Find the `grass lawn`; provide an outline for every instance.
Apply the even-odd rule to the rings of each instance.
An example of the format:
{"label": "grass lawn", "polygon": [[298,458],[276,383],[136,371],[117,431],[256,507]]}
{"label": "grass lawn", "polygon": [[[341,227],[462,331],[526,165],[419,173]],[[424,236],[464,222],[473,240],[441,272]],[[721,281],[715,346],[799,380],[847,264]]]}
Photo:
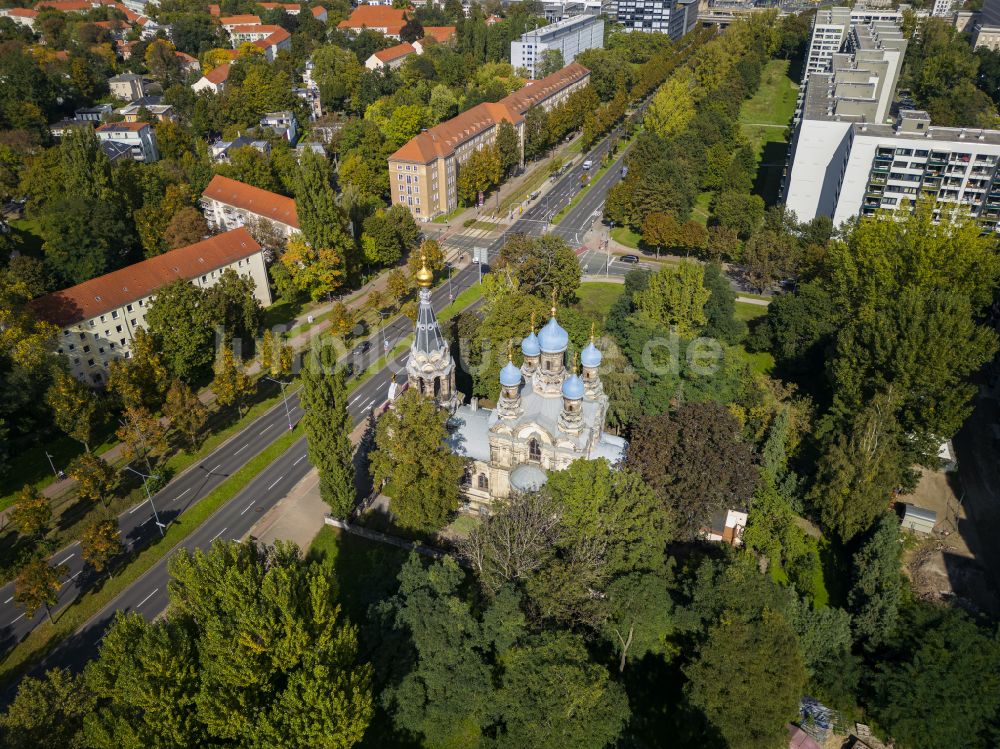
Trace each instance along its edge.
{"label": "grass lawn", "polygon": [[38,222],[32,219],[20,219],[9,223],[16,235],[21,239],[21,243],[18,248],[22,253],[32,255],[39,258],[42,256],[41,249],[43,242]]}
{"label": "grass lawn", "polygon": [[640,249],[641,236],[633,231],[628,227],[616,226],[610,232],[612,238],[617,242],[625,246],[638,250]]}
{"label": "grass lawn", "polygon": [[212,514],[233,497],[249,482],[302,436],[302,428],[298,427],[293,431],[288,432],[251,460],[203,499],[169,525],[165,537],[137,554],[127,558],[124,566],[119,568],[114,575],[104,578],[98,587],[85,594],[54,616],[55,624],[40,624],[0,662],[0,683],[9,684],[35,665],[58,645],[105,607],[126,588],[179,545]]}
{"label": "grass lawn", "polygon": [[397,575],[410,552],[394,546],[373,542],[355,535],[343,532],[330,526],[324,526],[314,539],[308,552],[308,557],[332,568],[338,583],[339,599],[345,613],[352,622],[359,625],[365,622],[369,605],[394,594],[398,586]]}
{"label": "grass lawn", "polygon": [[600,328],[608,311],[624,290],[624,284],[612,283],[595,282],[581,284],[579,295],[580,299],[574,306],[575,310],[597,322]]}
{"label": "grass lawn", "polygon": [[752,353],[744,351],[744,355],[752,371],[762,374],[770,375],[774,369],[775,363],[773,356],[768,352],[760,352]]}
{"label": "grass lawn", "polygon": [[762,305],[758,305],[742,302],[735,302],[735,318],[746,322],[766,315],[768,307]]}
{"label": "grass lawn", "polygon": [[464,206],[458,206],[450,212],[441,215],[432,219],[432,223],[445,223],[466,209]]}
{"label": "grass lawn", "polygon": [[771,60],[762,71],[761,84],[754,96],[743,104],[740,117],[742,132],[753,144],[758,160],[758,171],[753,191],[762,196],[767,204],[772,204],[776,201],[788,145],[786,134],[795,108],[798,86],[789,76],[789,60]]}
{"label": "grass lawn", "polygon": [[473,220],[470,222],[466,222],[463,224],[464,228],[470,228],[492,232],[497,232],[502,228],[498,225],[492,222],[477,220]]}
{"label": "grass lawn", "polygon": [[713,192],[701,192],[698,196],[693,207],[690,219],[704,226],[705,226],[709,217],[711,203],[713,196]]}

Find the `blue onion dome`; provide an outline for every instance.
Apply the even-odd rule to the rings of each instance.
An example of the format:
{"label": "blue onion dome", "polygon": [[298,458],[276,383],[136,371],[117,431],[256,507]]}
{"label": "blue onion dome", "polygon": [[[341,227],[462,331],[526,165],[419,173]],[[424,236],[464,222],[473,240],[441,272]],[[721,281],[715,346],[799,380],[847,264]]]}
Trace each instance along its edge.
{"label": "blue onion dome", "polygon": [[540,353],[540,347],[537,335],[532,331],[529,335],[524,338],[521,343],[521,349],[524,356],[531,357],[538,356]]}
{"label": "blue onion dome", "polygon": [[568,346],[569,338],[568,334],[558,323],[554,315],[549,322],[542,328],[538,335],[539,346],[542,352],[549,353],[559,353],[565,351]]}
{"label": "blue onion dome", "polygon": [[564,382],[562,386],[562,394],[564,398],[574,400],[583,399],[585,390],[583,382],[579,376],[574,373],[569,376]]}
{"label": "blue onion dome", "polygon": [[501,386],[511,387],[520,385],[522,377],[520,369],[511,361],[508,361],[508,364],[503,367],[499,377]]}
{"label": "blue onion dome", "polygon": [[584,349],[581,354],[581,362],[584,367],[593,368],[599,367],[602,361],[602,355],[591,340],[591,342]]}

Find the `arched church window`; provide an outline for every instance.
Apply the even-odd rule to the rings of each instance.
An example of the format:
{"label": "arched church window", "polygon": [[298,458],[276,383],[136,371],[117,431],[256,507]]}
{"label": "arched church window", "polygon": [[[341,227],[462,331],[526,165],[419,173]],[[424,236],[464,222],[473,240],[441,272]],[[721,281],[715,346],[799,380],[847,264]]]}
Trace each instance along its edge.
{"label": "arched church window", "polygon": [[535,461],[540,461],[541,459],[540,443],[534,438],[529,439],[529,459]]}
{"label": "arched church window", "polygon": [[478,488],[481,490],[489,490],[489,481],[486,475],[481,473],[478,477]]}

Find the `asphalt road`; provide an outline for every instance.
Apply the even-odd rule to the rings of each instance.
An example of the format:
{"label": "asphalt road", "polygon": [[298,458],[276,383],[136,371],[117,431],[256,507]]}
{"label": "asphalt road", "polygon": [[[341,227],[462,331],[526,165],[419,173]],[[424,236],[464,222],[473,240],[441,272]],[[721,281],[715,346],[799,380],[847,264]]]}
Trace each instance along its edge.
{"label": "asphalt road", "polygon": [[[279,403],[152,497],[161,522],[167,525],[279,437],[289,427],[284,404]],[[207,549],[216,538],[239,539],[253,527],[259,516],[275,505],[310,469],[304,437],[265,469],[201,525],[182,545],[188,549]],[[608,191],[620,177],[621,156],[556,228],[548,222],[579,190],[582,162],[562,176],[547,196],[530,208],[502,235],[481,245],[490,258],[500,249],[508,233],[542,234],[550,229],[577,244],[599,212]],[[136,611],[151,620],[167,607],[168,554],[47,657],[42,666],[80,668],[91,658],[116,612]],[[353,391],[348,409],[356,425],[366,418],[371,408],[385,401],[392,374],[403,371],[407,354],[406,350]],[[41,611],[30,619],[12,605],[12,584],[0,588],[0,652],[5,652],[46,618]],[[52,557],[52,561],[69,566],[54,616],[97,580],[90,567],[81,562],[79,544],[73,544]],[[122,538],[132,548],[149,543],[159,532],[148,500],[119,515]],[[356,371],[362,371],[381,354],[384,340],[390,349],[412,332],[412,323],[401,315],[370,337],[371,349],[359,358],[350,353],[341,358],[342,363],[353,360]],[[478,279],[479,269],[472,263],[432,292],[435,309],[440,309]],[[606,138],[587,155],[597,168],[609,144]],[[292,424],[302,416],[297,395],[288,396]]]}

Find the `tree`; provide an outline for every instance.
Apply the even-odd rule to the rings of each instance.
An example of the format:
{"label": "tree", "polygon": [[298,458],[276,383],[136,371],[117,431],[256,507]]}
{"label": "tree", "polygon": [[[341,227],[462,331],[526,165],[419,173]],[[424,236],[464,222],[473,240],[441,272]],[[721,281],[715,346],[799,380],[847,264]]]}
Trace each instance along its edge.
{"label": "tree", "polygon": [[173,43],[163,39],[154,39],[146,48],[144,58],[148,69],[153,76],[165,82],[176,80],[180,78],[180,62],[176,55]]}
{"label": "tree", "polygon": [[351,241],[348,235],[345,216],[337,204],[336,194],[332,186],[330,169],[326,159],[308,150],[300,161],[300,168],[294,179],[297,213],[305,242],[315,252],[332,252],[343,260],[348,256]]}
{"label": "tree", "polygon": [[677,333],[683,338],[693,337],[708,322],[703,309],[711,293],[703,284],[704,270],[699,264],[684,261],[675,266],[666,266],[650,277],[647,288],[634,295],[638,314],[650,322],[676,328]]}
{"label": "tree", "polygon": [[693,536],[709,523],[715,512],[746,504],[753,492],[758,478],[751,449],[740,440],[740,425],[724,406],[716,403],[692,403],[679,406],[674,412],[645,418],[640,421],[629,448],[626,465],[640,473],[658,495],[686,533]]}
{"label": "tree", "polygon": [[873,527],[868,537],[853,558],[853,584],[848,596],[848,605],[851,610],[856,639],[872,647],[876,647],[888,641],[893,635],[899,619],[898,610],[902,595],[900,534],[898,521],[894,514],[883,512]]}
{"label": "tree", "polygon": [[82,731],[84,720],[95,709],[95,701],[84,685],[82,675],[75,675],[64,669],[51,669],[41,678],[27,676],[22,679],[18,687],[16,696],[6,712],[0,716],[0,739],[11,749],[86,749]]}
{"label": "tree", "polygon": [[420,243],[419,252],[411,252],[407,260],[407,268],[411,276],[415,275],[425,263],[427,268],[437,273],[444,269],[445,261],[444,253],[439,243],[433,239],[427,239]]}
{"label": "tree", "polygon": [[580,285],[581,272],[580,265],[573,251],[561,236],[550,234],[537,238],[516,233],[507,239],[496,260],[496,270],[507,274],[516,281],[520,290],[546,300],[551,299],[552,291],[556,291],[558,304],[569,305],[575,302]]}
{"label": "tree", "polygon": [[680,228],[672,215],[668,213],[652,212],[647,215],[642,226],[642,239],[644,243],[655,248],[657,259],[661,250],[679,245],[679,234]]}
{"label": "tree", "polygon": [[845,541],[868,529],[890,504],[895,489],[903,482],[910,462],[902,449],[903,437],[896,418],[891,397],[880,394],[863,409],[850,417],[847,424],[827,430],[821,445],[814,485],[809,497],[813,506],[819,509],[821,522]]}
{"label": "tree", "polygon": [[316,248],[297,236],[293,236],[288,241],[286,252],[281,256],[281,262],[289,272],[295,285],[298,289],[309,293],[311,298],[316,301],[335,291],[341,286],[344,273],[344,257],[334,249],[324,247]]}
{"label": "tree", "polygon": [[353,459],[354,450],[349,437],[352,427],[352,421],[347,409],[348,399],[343,367],[338,364],[336,349],[332,346],[323,346],[302,371],[302,387],[300,396],[305,416],[303,420],[307,437],[310,461],[319,472],[321,497],[329,505],[335,517],[346,519],[351,515],[356,499]]}
{"label": "tree", "polygon": [[204,374],[214,359],[214,327],[218,321],[214,316],[215,311],[207,304],[205,291],[184,280],[177,280],[159,289],[146,315],[146,322],[168,372],[174,377],[190,382]]}
{"label": "tree", "polygon": [[797,244],[790,235],[768,230],[753,232],[745,244],[740,259],[747,281],[760,292],[767,292],[776,282],[793,274],[797,264]]}
{"label": "tree", "polygon": [[521,163],[521,146],[520,139],[513,125],[507,120],[502,120],[497,129],[495,145],[499,155],[502,169],[506,177]]}
{"label": "tree", "polygon": [[710,226],[708,230],[707,253],[710,258],[718,261],[735,258],[740,248],[739,238],[735,229],[724,226]]}
{"label": "tree", "polygon": [[787,740],[786,724],[796,716],[806,679],[806,673],[794,630],[781,614],[765,610],[760,620],[750,620],[737,616],[725,616],[709,629],[708,638],[699,650],[698,658],[684,670],[689,680],[688,691],[690,702],[701,709],[731,749],[755,749],[766,746],[777,746]]}
{"label": "tree", "polygon": [[770,351],[782,369],[791,373],[819,373],[825,365],[825,350],[831,343],[840,326],[841,313],[828,290],[818,283],[810,282],[799,286],[793,294],[782,294],[773,299],[768,306],[767,315],[756,324],[748,340],[748,347],[754,351]]}
{"label": "tree", "polygon": [[217,404],[225,408],[235,404],[239,415],[242,419],[244,401],[253,394],[256,384],[236,360],[231,347],[223,346],[215,363],[212,388],[216,395]]}
{"label": "tree", "polygon": [[458,168],[456,184],[459,199],[463,205],[472,205],[476,203],[480,193],[487,194],[494,187],[500,183],[503,177],[503,171],[501,159],[497,149],[494,145],[485,145],[475,150]]}
{"label": "tree", "polygon": [[667,82],[662,85],[653,97],[645,115],[645,122],[650,131],[662,139],[666,140],[683,131],[695,116],[695,105],[692,92],[694,83],[684,74],[672,76]]}
{"label": "tree", "polygon": [[97,399],[92,391],[71,375],[64,371],[58,370],[46,394],[46,402],[51,409],[54,422],[58,428],[83,445],[86,451],[90,451],[89,444],[92,438],[98,404]]}
{"label": "tree", "polygon": [[409,293],[411,288],[410,281],[403,272],[398,268],[391,271],[387,277],[386,290],[393,299],[400,303]]}
{"label": "tree", "polygon": [[543,78],[556,72],[566,66],[561,49],[547,49],[542,52],[539,61],[539,65],[536,74],[538,78]]}
{"label": "tree", "polygon": [[347,334],[354,325],[354,313],[342,301],[337,301],[331,308],[329,319],[330,325],[329,331],[336,336],[343,336]]}
{"label": "tree", "polygon": [[423,531],[432,531],[443,527],[452,513],[459,508],[459,483],[464,471],[465,461],[445,446],[447,414],[414,390],[409,390],[394,401],[394,407],[379,419],[376,431],[375,448],[370,457],[371,472],[375,485],[391,498],[391,509],[402,527]]}
{"label": "tree", "polygon": [[462,553],[476,573],[480,583],[489,595],[494,596],[508,583],[521,584],[548,563],[554,552],[552,545],[555,539],[558,522],[557,505],[548,492],[530,492],[513,495],[505,500],[493,500],[490,515],[470,533],[461,544]]}
{"label": "tree", "polygon": [[276,336],[269,330],[265,330],[260,345],[261,370],[268,373],[273,377],[277,377],[289,374],[293,363],[294,353],[291,347],[285,343],[283,334]]}
{"label": "tree", "polygon": [[124,411],[121,425],[116,432],[116,437],[121,443],[123,456],[129,461],[143,459],[149,473],[153,473],[153,468],[150,456],[167,450],[166,429],[158,417],[143,408],[128,408]]}
{"label": "tree", "polygon": [[192,206],[184,206],[172,216],[166,226],[163,233],[163,239],[168,249],[176,249],[194,244],[206,238],[210,234],[208,226],[202,213]]}
{"label": "tree", "polygon": [[104,459],[89,453],[84,453],[73,460],[69,465],[67,471],[68,475],[78,482],[77,492],[78,496],[87,501],[95,502],[103,502],[107,506],[117,486],[117,475],[112,467]]}
{"label": "tree", "polygon": [[704,308],[707,324],[703,332],[707,336],[717,337],[729,344],[737,344],[746,334],[746,324],[735,317],[735,303],[736,295],[724,274],[721,265],[713,262],[706,265],[704,269],[703,284],[710,294]]}
{"label": "tree", "polygon": [[457,114],[459,106],[458,101],[454,94],[446,85],[439,83],[432,88],[430,96],[429,105],[432,114],[433,122],[436,124],[452,118]]}
{"label": "tree", "polygon": [[995,634],[980,627],[961,609],[913,603],[905,612],[906,618],[888,653],[883,656],[872,674],[866,701],[873,716],[904,747],[955,746],[983,747],[995,744],[994,723],[1000,702],[1000,651]]}
{"label": "tree", "polygon": [[717,193],[713,202],[712,215],[720,226],[733,230],[742,240],[750,237],[763,221],[765,209],[763,200],[760,196],[728,191]]}
{"label": "tree", "polygon": [[23,608],[27,617],[31,618],[39,608],[44,608],[49,622],[53,623],[50,611],[51,607],[57,604],[61,586],[60,577],[68,572],[66,565],[52,567],[43,559],[36,559],[25,565],[15,579],[14,602],[17,606]]}
{"label": "tree", "polygon": [[630,716],[627,699],[621,686],[612,681],[605,667],[591,662],[582,637],[568,632],[546,632],[511,650],[504,658],[504,672],[496,698],[496,708],[504,717],[505,729],[497,741],[497,747],[532,747],[536,749],[562,749],[567,746],[595,749],[614,743]]}
{"label": "tree", "polygon": [[246,341],[248,344],[254,340],[260,327],[263,314],[262,305],[255,295],[255,284],[252,278],[238,274],[234,269],[228,268],[221,275],[218,281],[206,290],[205,303],[212,311],[211,316],[222,329],[223,340],[228,344],[234,341]]}
{"label": "tree", "polygon": [[362,247],[366,260],[376,265],[389,266],[395,265],[403,256],[404,248],[402,244],[402,239],[399,235],[394,224],[384,211],[380,210],[365,219],[361,241]]}
{"label": "tree", "polygon": [[83,529],[80,540],[82,558],[98,572],[102,572],[112,559],[123,550],[118,524],[114,518],[106,518],[96,520]]}
{"label": "tree", "polygon": [[109,364],[108,389],[120,398],[124,406],[129,407],[143,406],[152,409],[158,408],[162,403],[168,380],[167,370],[162,361],[153,338],[144,328],[139,327],[134,330],[129,359],[114,359]]}
{"label": "tree", "polygon": [[50,527],[52,512],[48,499],[32,485],[25,485],[16,497],[9,516],[11,522],[20,534],[30,537],[43,535]]}
{"label": "tree", "polygon": [[168,390],[164,407],[164,414],[170,421],[171,427],[177,432],[182,435],[189,445],[191,451],[196,449],[201,439],[203,431],[208,421],[208,410],[193,390],[185,383],[175,378]]}
{"label": "tree", "polygon": [[623,673],[628,660],[637,661],[650,653],[663,653],[668,650],[667,637],[673,630],[672,603],[668,588],[669,581],[660,575],[652,573],[634,573],[617,578],[608,588],[608,601],[610,614],[601,627],[602,634],[619,654],[619,673]]}
{"label": "tree", "polygon": [[137,614],[119,615],[102,641],[99,656],[86,667],[86,684],[98,700],[98,708],[86,722],[87,745],[104,749],[125,745],[130,738],[142,746],[199,746],[237,744],[252,736],[254,744],[302,749],[340,749],[358,744],[372,716],[371,668],[359,662],[356,629],[343,621],[336,600],[333,577],[319,563],[302,560],[296,547],[216,542],[207,552],[181,549],[170,559],[170,617],[149,624]]}

